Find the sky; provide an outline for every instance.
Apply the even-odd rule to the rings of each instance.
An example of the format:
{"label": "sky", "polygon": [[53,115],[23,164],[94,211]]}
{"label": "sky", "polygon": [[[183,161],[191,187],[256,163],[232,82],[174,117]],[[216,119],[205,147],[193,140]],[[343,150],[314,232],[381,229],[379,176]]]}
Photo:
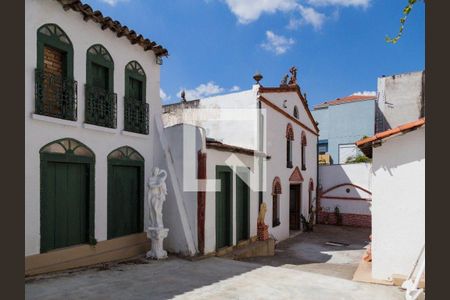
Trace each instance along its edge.
{"label": "sky", "polygon": [[408,0],[165,0],[84,0],[92,7],[101,11],[104,16],[109,16],[169,50],[169,57],[163,59],[161,70],[161,103],[179,102],[181,90],[186,90],[187,100],[250,89],[255,82],[252,77],[257,70],[263,75],[262,86],[277,86],[292,65],[298,68],[298,82],[302,91],[307,94],[308,103],[312,105],[356,93],[373,93],[377,88],[377,78],[382,76],[423,70],[425,66],[425,4],[419,0],[408,17],[403,35],[397,44],[386,43],[385,36],[395,36],[400,26],[399,20]]}

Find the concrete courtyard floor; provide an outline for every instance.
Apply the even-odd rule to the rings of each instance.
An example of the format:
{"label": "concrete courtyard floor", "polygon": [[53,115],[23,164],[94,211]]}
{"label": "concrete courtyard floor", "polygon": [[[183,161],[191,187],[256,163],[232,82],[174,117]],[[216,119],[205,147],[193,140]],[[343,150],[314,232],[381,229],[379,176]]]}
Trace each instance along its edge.
{"label": "concrete courtyard floor", "polygon": [[[367,244],[369,230],[363,229],[320,225],[315,227],[314,232],[301,234],[293,238],[277,244],[275,256],[253,258],[237,261],[222,258],[212,257],[200,260],[191,261],[173,256],[164,261],[148,261],[143,259],[127,263],[113,264],[103,267],[27,279],[25,285],[26,299],[209,299],[342,299],[404,299],[404,292],[397,287],[355,282],[351,280]],[[326,245],[328,241],[350,244],[342,247]]]}

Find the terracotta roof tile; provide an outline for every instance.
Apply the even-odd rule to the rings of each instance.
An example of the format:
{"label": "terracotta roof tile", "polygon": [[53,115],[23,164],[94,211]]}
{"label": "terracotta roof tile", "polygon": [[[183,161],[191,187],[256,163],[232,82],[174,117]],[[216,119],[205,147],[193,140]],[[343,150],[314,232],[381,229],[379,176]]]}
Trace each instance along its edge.
{"label": "terracotta roof tile", "polygon": [[223,143],[214,139],[206,137],[206,148],[209,148],[221,151],[232,152],[244,154],[252,156],[262,156],[267,158],[270,159],[270,156],[262,152],[261,152],[251,149],[241,147]]}
{"label": "terracotta roof tile", "polygon": [[65,10],[71,9],[78,12],[83,15],[83,19],[86,21],[90,19],[97,23],[101,24],[101,29],[104,30],[108,28],[112,31],[117,33],[117,37],[125,36],[129,40],[131,44],[137,44],[144,48],[145,51],[152,50],[156,56],[168,56],[168,50],[161,46],[156,44],[156,43],[144,38],[142,35],[138,34],[133,30],[128,29],[126,26],[121,25],[119,21],[114,20],[109,17],[104,17],[101,12],[97,10],[95,11],[87,4],[83,4],[82,1],[76,0],[56,0],[61,4]]}
{"label": "terracotta roof tile", "polygon": [[381,140],[399,133],[405,133],[411,130],[413,130],[425,125],[425,118],[422,118],[415,121],[411,122],[405,124],[392,129],[390,129],[386,131],[378,133],[376,135],[357,141],[356,144],[359,148],[365,147],[367,144],[372,143],[375,141]]}
{"label": "terracotta roof tile", "polygon": [[337,105],[351,102],[366,101],[364,100],[376,99],[376,95],[371,96],[365,95],[351,95],[342,98],[338,98],[334,100],[328,101],[318,104],[314,106],[314,109],[331,106],[332,105]]}

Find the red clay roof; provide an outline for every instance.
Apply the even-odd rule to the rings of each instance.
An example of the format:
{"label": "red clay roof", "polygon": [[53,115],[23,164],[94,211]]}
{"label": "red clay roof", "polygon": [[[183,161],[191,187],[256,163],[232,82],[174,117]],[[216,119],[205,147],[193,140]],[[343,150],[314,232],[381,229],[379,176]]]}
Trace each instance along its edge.
{"label": "red clay roof", "polygon": [[206,148],[209,148],[221,151],[232,152],[244,154],[252,156],[263,156],[270,159],[270,156],[264,153],[251,149],[241,147],[228,144],[225,144],[219,141],[210,138],[206,138]]}
{"label": "red clay roof", "polygon": [[356,145],[360,148],[364,147],[366,144],[386,138],[394,135],[400,133],[405,133],[411,130],[413,130],[425,125],[425,118],[422,118],[417,120],[397,127],[383,132],[378,133],[374,136],[363,139],[356,142]]}
{"label": "red clay roof", "polygon": [[376,99],[375,95],[370,96],[366,95],[351,95],[342,98],[338,98],[334,100],[328,101],[318,104],[314,106],[314,109],[322,107],[325,107],[333,105],[337,105],[351,102],[355,102],[367,100],[372,99]]}
{"label": "red clay roof", "polygon": [[88,5],[79,0],[57,0],[63,7],[66,11],[70,9],[80,13],[85,21],[88,21],[90,19],[97,23],[101,24],[101,29],[104,30],[107,28],[116,33],[117,37],[125,36],[129,40],[132,45],[137,44],[144,48],[145,51],[152,50],[156,56],[168,56],[168,50],[163,47],[155,42],[143,37],[143,36],[123,25],[118,21],[111,18],[103,15],[100,11],[96,10],[95,11]]}

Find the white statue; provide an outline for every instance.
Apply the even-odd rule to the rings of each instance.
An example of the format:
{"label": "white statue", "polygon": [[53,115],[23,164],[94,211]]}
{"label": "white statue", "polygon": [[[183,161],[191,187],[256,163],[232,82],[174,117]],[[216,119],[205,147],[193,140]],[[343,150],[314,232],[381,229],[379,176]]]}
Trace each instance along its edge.
{"label": "white statue", "polygon": [[164,201],[166,200],[167,190],[165,182],[167,175],[166,171],[155,167],[152,175],[149,179],[148,186],[149,187],[147,200],[148,200],[149,211],[150,227],[148,227],[148,236],[151,240],[151,250],[147,252],[147,257],[155,259],[163,259],[167,258],[167,253],[163,248],[163,240],[167,237],[169,229],[163,227],[162,210]]}
{"label": "white statue", "polygon": [[160,170],[159,168],[155,167],[153,172],[153,176],[149,177],[148,187],[149,185],[148,199],[149,211],[150,225],[153,227],[163,228],[162,212],[163,204],[166,199],[167,191],[165,181],[167,177],[167,174],[165,170]]}

